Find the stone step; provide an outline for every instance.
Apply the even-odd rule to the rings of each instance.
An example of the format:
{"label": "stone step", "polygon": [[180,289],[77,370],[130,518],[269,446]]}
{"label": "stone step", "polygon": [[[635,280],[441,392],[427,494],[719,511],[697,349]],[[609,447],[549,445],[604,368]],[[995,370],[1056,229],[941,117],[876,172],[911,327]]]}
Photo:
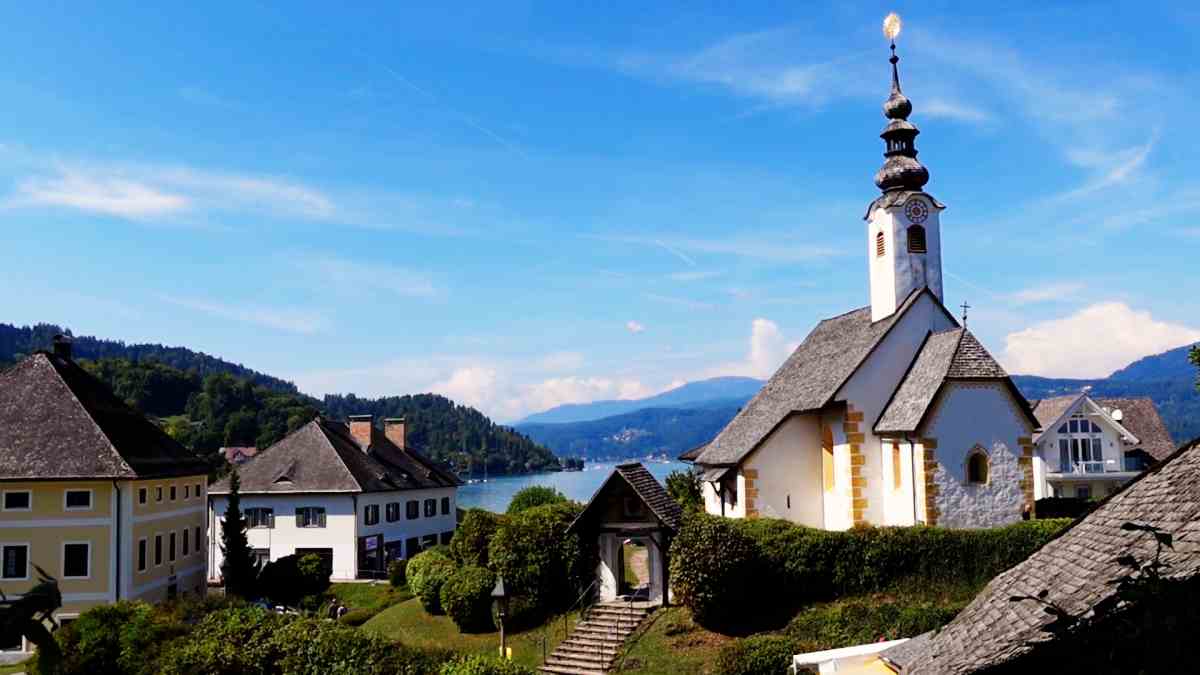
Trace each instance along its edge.
{"label": "stone step", "polygon": [[545,661],[544,667],[556,667],[575,668],[581,670],[596,672],[604,672],[609,664],[608,660],[603,662],[591,660],[552,656]]}
{"label": "stone step", "polygon": [[599,653],[595,651],[587,650],[565,650],[558,647],[547,660],[551,662],[558,660],[593,663],[596,667],[604,669],[615,657],[615,653]]}
{"label": "stone step", "polygon": [[650,612],[646,609],[603,606],[595,606],[590,609],[590,613],[604,615],[618,615],[638,617],[642,617],[647,616]]}
{"label": "stone step", "polygon": [[630,635],[634,632],[634,628],[616,630],[608,628],[581,625],[576,627],[573,635],[577,634],[594,638],[608,640],[618,642],[623,642]]}
{"label": "stone step", "polygon": [[595,629],[619,632],[636,628],[643,623],[639,621],[590,619],[576,625]]}
{"label": "stone step", "polygon": [[619,646],[613,645],[589,645],[562,643],[555,649],[554,654],[567,657],[584,656],[600,659],[611,659],[620,652]]}
{"label": "stone step", "polygon": [[596,639],[586,636],[573,636],[569,641],[560,643],[560,646],[568,643],[590,649],[604,649],[608,650],[619,651],[624,641],[619,640]]}
{"label": "stone step", "polygon": [[549,665],[544,664],[537,669],[544,673],[551,673],[555,675],[605,675],[603,670],[585,669],[567,666]]}

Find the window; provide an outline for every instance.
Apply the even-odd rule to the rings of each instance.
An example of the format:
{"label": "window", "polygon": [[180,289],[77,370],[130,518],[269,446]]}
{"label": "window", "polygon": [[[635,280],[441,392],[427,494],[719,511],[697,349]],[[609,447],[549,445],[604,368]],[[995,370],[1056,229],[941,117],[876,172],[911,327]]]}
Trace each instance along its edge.
{"label": "window", "polygon": [[411,559],[414,556],[421,552],[420,540],[414,537],[406,539],[405,546],[407,553],[406,557]]}
{"label": "window", "polygon": [[168,558],[170,562],[176,562],[176,533],[173,531],[169,533]]}
{"label": "window", "polygon": [[295,510],[296,520],[296,526],[300,528],[324,528],[326,525],[326,511],[324,507],[300,507]]}
{"label": "window", "polygon": [[163,488],[160,486],[156,486],[155,490],[156,492],[156,502],[163,502]]}
{"label": "window", "polygon": [[190,499],[190,485],[185,485],[184,488],[184,498],[185,500]]}
{"label": "window", "polygon": [[971,452],[967,461],[967,483],[984,484],[988,482],[988,457],[982,449],[978,448]]}
{"label": "window", "polygon": [[394,522],[400,520],[400,506],[398,502],[391,502],[386,505],[385,514],[387,522]]}
{"label": "window", "polygon": [[269,529],[274,527],[274,517],[272,508],[256,507],[246,509],[245,512],[246,523],[248,528],[267,528]]}
{"label": "window", "polygon": [[883,257],[885,254],[885,234],[881,231],[876,235],[875,242],[875,251],[877,257]]}
{"label": "window", "polygon": [[835,484],[834,461],[832,432],[830,428],[826,426],[822,431],[822,456],[823,486],[825,492],[833,491]]}
{"label": "window", "polygon": [[170,501],[175,501],[177,497],[177,489],[175,485],[171,485],[169,488],[169,497]]}
{"label": "window", "polygon": [[160,566],[163,561],[163,540],[161,534],[155,534],[154,555],[155,566]]}
{"label": "window", "polygon": [[31,492],[27,490],[22,491],[5,491],[3,494],[3,511],[31,511]]}
{"label": "window", "polygon": [[925,228],[920,225],[911,225],[907,228],[908,250],[911,253],[919,253],[923,254],[927,252],[926,233]]}
{"label": "window", "polygon": [[65,491],[64,502],[64,506],[65,510],[90,510],[92,507],[92,502],[93,490],[69,490]]}
{"label": "window", "polygon": [[194,487],[194,493],[197,498],[200,498],[202,495],[201,483],[196,483]]}
{"label": "window", "polygon": [[438,544],[438,535],[434,534],[430,534],[422,537],[422,548],[425,549],[433,547]]}
{"label": "window", "polygon": [[449,545],[453,537],[453,531],[449,531],[441,533],[440,538],[440,543],[443,545]]}
{"label": "window", "polygon": [[1087,485],[1081,485],[1076,487],[1076,498],[1086,500],[1090,500],[1092,495],[1091,487]]}
{"label": "window", "polygon": [[29,578],[29,544],[2,544],[0,548],[0,554],[2,554],[2,570],[0,570],[0,578],[12,580],[21,580]]}
{"label": "window", "polygon": [[441,515],[449,515],[451,510],[449,497],[443,497],[441,500]]}
{"label": "window", "polygon": [[409,500],[406,504],[406,517],[410,520],[419,518],[419,502],[415,500]]}
{"label": "window", "polygon": [[1075,415],[1072,419],[1062,424],[1058,429],[1060,471],[1064,473],[1101,473],[1106,469],[1103,452],[1103,438],[1100,427],[1083,415]]}
{"label": "window", "polygon": [[137,572],[146,572],[148,559],[148,543],[146,538],[142,538],[138,540]]}
{"label": "window", "polygon": [[64,578],[74,578],[81,579],[90,577],[90,542],[69,542],[63,544],[62,574]]}
{"label": "window", "polygon": [[266,566],[270,561],[270,549],[257,548],[252,550],[255,565],[260,569]]}
{"label": "window", "polygon": [[364,521],[366,525],[376,525],[379,521],[379,507],[376,503],[371,505],[367,505],[364,510]]}
{"label": "window", "polygon": [[897,490],[901,489],[902,485],[901,458],[900,448],[898,443],[892,443],[892,453],[893,481],[893,488]]}
{"label": "window", "polygon": [[432,517],[437,515],[437,501],[433,498],[424,500],[424,513],[425,517]]}
{"label": "window", "polygon": [[201,527],[197,525],[194,530],[194,549],[198,552],[203,548],[202,546]]}
{"label": "window", "polygon": [[189,534],[186,528],[181,531],[181,547],[182,545],[181,555],[185,557],[189,554]]}
{"label": "window", "polygon": [[147,504],[147,497],[148,493],[147,488],[143,487],[138,489],[138,504]]}

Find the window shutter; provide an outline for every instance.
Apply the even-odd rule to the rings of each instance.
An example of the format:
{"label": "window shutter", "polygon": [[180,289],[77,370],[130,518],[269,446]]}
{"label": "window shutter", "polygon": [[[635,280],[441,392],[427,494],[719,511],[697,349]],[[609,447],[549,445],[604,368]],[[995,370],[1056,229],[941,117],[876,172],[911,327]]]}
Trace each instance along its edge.
{"label": "window shutter", "polygon": [[326,527],[326,514],[325,509],[321,508],[323,509],[319,509],[319,527]]}
{"label": "window shutter", "polygon": [[296,522],[296,527],[300,528],[304,527],[304,512],[302,508],[297,508],[295,512]]}
{"label": "window shutter", "polygon": [[268,522],[267,527],[273,529],[274,527],[274,514],[273,509],[269,509],[267,513],[267,520]]}

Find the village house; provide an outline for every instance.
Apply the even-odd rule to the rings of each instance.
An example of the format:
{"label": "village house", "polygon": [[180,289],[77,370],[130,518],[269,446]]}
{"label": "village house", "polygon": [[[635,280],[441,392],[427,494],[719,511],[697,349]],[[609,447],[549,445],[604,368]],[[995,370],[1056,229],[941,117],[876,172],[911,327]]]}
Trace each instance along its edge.
{"label": "village house", "polygon": [[867,206],[864,250],[867,260],[870,305],[821,321],[758,393],[709,444],[687,455],[702,472],[706,512],[733,517],[775,517],[814,527],[838,530],[860,524],[986,527],[1017,521],[1034,509],[1033,436],[1039,425],[1029,404],[985,348],[944,305],[940,218],[945,205],[923,190],[930,173],[918,162],[915,138],[919,132],[908,119],[913,107],[901,89],[893,50],[891,94],[883,105],[885,160],[874,181],[882,193]]}
{"label": "village house", "polygon": [[[456,491],[460,481],[448,471],[407,445],[404,419],[385,419],[383,429],[377,428],[371,415],[359,415],[345,423],[317,418],[237,466],[242,508],[248,527],[248,541],[262,564],[292,554],[316,554],[325,560],[334,580],[383,577],[389,560],[409,558],[428,546],[448,543],[456,526]],[[231,479],[227,477],[210,487],[209,526],[213,542],[208,551],[212,576],[218,576],[223,557],[218,543],[228,501]]]}
{"label": "village house", "polygon": [[1173,442],[1153,402],[1148,398],[1093,398],[1085,392],[1075,395],[1044,399],[1035,403],[1033,409],[1043,430],[1035,439],[1037,450],[1035,462],[1036,498],[1055,497],[1090,499],[1108,496],[1156,462],[1166,458],[1174,449]]}
{"label": "village house", "polygon": [[[37,352],[0,374],[0,586],[10,600],[30,590],[39,580],[38,568],[58,581],[63,603],[53,616],[60,623],[68,622],[93,605],[128,599],[155,602],[186,594],[203,595],[206,591],[206,464],[121,400],[72,360],[70,340],[61,336],[55,339],[53,352]],[[19,635],[7,635],[2,651],[30,651]]]}

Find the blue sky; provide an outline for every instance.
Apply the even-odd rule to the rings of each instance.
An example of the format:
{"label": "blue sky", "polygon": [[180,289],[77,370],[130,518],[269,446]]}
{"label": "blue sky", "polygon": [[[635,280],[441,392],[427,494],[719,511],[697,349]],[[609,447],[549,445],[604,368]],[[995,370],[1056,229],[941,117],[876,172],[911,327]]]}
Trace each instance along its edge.
{"label": "blue sky", "polygon": [[918,3],[874,4],[520,4],[463,7],[379,5],[332,12],[330,4],[241,4],[147,9],[145,3],[0,8],[0,172],[1,322],[63,322],[80,334],[190,346],[293,380],[310,393],[349,391],[370,395],[436,390],[506,421],[563,402],[647,395],[681,382],[719,374],[768,375],[819,319],[867,304],[864,207],[878,193],[871,180],[882,159],[880,104],[888,91],[887,47],[878,27],[889,10],[906,20],[899,44],[903,87],[912,100],[929,191],[949,206],[942,217],[947,306],[971,302],[971,327],[1012,372],[1100,377],[1133,359],[1199,339],[1200,182],[1195,170],[1200,14],[1193,4]]}

